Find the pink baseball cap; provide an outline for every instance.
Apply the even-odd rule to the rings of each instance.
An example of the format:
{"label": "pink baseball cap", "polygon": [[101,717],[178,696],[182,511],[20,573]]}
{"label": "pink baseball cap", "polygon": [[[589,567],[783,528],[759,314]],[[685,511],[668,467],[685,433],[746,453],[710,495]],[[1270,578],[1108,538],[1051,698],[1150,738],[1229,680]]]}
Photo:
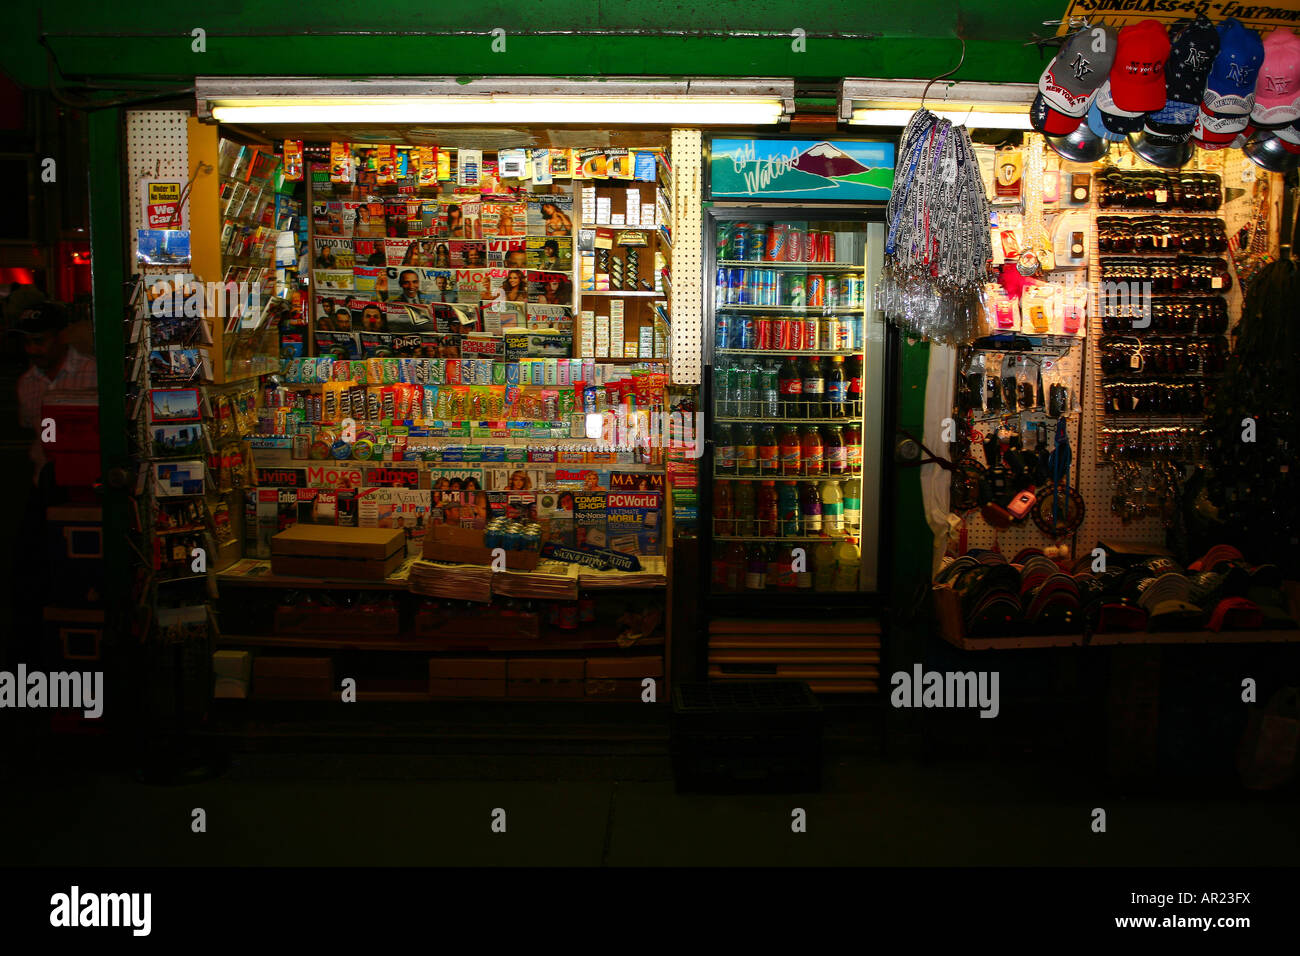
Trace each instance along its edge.
{"label": "pink baseball cap", "polygon": [[1259,70],[1255,92],[1255,103],[1250,115],[1253,125],[1267,127],[1288,125],[1300,117],[1300,38],[1291,29],[1277,28],[1263,38],[1264,60]]}

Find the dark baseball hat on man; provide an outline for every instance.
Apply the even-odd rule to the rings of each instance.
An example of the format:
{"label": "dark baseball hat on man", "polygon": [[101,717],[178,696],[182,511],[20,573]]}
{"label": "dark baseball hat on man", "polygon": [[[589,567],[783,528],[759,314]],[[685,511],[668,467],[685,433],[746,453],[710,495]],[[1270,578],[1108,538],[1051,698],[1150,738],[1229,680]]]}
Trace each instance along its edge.
{"label": "dark baseball hat on man", "polygon": [[69,323],[67,311],[59,303],[48,301],[38,304],[22,312],[12,331],[30,336],[37,336],[64,329]]}

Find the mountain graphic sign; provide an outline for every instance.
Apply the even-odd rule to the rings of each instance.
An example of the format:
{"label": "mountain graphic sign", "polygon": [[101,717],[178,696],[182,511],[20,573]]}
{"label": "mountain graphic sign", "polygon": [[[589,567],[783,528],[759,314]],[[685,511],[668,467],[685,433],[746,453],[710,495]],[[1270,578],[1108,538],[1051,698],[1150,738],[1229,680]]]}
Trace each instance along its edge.
{"label": "mountain graphic sign", "polygon": [[740,198],[818,200],[887,201],[893,185],[894,165],[894,145],[888,142],[737,139],[718,138],[711,141],[710,168],[710,194],[712,198]]}

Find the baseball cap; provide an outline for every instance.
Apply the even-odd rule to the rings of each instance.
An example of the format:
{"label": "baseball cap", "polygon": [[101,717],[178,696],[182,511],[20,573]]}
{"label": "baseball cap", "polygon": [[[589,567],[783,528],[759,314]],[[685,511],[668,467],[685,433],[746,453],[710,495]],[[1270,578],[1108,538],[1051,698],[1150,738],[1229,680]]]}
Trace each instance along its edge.
{"label": "baseball cap", "polygon": [[1140,111],[1135,112],[1121,109],[1114,103],[1112,83],[1108,80],[1098,91],[1096,102],[1104,125],[1110,132],[1121,136],[1140,131],[1143,127],[1145,113]]}
{"label": "baseball cap", "polygon": [[30,336],[39,336],[49,332],[62,330],[70,323],[66,310],[58,303],[46,301],[22,312],[12,331]]}
{"label": "baseball cap", "polygon": [[1220,114],[1207,111],[1203,105],[1198,114],[1191,136],[1201,148],[1208,149],[1226,148],[1233,143],[1238,134],[1242,133],[1249,124],[1249,114]]}
{"label": "baseball cap", "polygon": [[1153,19],[1149,19],[1124,27],[1119,34],[1115,59],[1109,75],[1115,106],[1125,111],[1146,113],[1161,110],[1166,102],[1165,64],[1170,54],[1170,41],[1163,24]]}
{"label": "baseball cap", "polygon": [[1258,73],[1255,91],[1255,102],[1250,114],[1252,122],[1257,126],[1275,127],[1290,124],[1300,117],[1300,38],[1291,29],[1277,28],[1263,38],[1264,59]]}
{"label": "baseball cap", "polygon": [[1143,132],[1129,135],[1128,140],[1130,146],[1137,155],[1150,164],[1165,169],[1178,169],[1190,161],[1194,148],[1186,135],[1167,137],[1154,134],[1147,130]]}
{"label": "baseball cap", "polygon": [[1145,127],[1147,132],[1166,137],[1181,137],[1185,141],[1191,134],[1204,93],[1209,74],[1220,48],[1219,34],[1208,17],[1201,15],[1194,20],[1177,21],[1171,33],[1171,47],[1165,68],[1166,102],[1163,108],[1146,116]]}
{"label": "baseball cap", "polygon": [[1040,110],[1045,109],[1042,132],[1054,135],[1068,135],[1079,126],[1100,86],[1112,69],[1116,48],[1116,35],[1112,29],[1103,26],[1087,27],[1070,36],[1039,78],[1039,96],[1043,104],[1034,103]]}
{"label": "baseball cap", "polygon": [[1212,116],[1248,116],[1253,108],[1258,71],[1264,59],[1264,46],[1258,34],[1247,28],[1234,18],[1227,18],[1218,25],[1220,40],[1220,51],[1210,71],[1202,104],[1201,114]]}
{"label": "baseball cap", "polygon": [[1243,153],[1256,165],[1270,172],[1285,173],[1295,168],[1300,160],[1300,142],[1293,144],[1288,142],[1280,135],[1284,130],[1271,131],[1261,129],[1246,143],[1242,146]]}
{"label": "baseball cap", "polygon": [[1090,123],[1084,122],[1079,125],[1077,129],[1065,136],[1045,136],[1047,144],[1059,155],[1072,162],[1085,163],[1095,162],[1105,156],[1109,148],[1109,141],[1097,135],[1092,129]]}
{"label": "baseball cap", "polygon": [[1124,141],[1124,135],[1112,132],[1106,125],[1097,101],[1090,106],[1087,116],[1087,125],[1091,132],[1099,138],[1109,143]]}

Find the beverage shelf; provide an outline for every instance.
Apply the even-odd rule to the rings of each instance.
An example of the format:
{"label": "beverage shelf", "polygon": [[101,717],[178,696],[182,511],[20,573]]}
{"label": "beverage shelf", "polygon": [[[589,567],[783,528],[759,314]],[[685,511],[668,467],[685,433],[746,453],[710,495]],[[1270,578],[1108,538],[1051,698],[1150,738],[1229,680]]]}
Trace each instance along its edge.
{"label": "beverage shelf", "polygon": [[782,358],[788,356],[798,357],[809,356],[837,356],[852,357],[861,355],[863,351],[859,349],[837,350],[809,350],[803,349],[797,350],[718,348],[714,350],[716,354],[729,354],[758,356],[772,358]]}
{"label": "beverage shelf", "polygon": [[716,264],[720,267],[735,268],[766,268],[811,271],[815,272],[819,271],[834,270],[838,272],[849,272],[855,274],[865,274],[865,269],[855,263],[810,262],[802,261],[742,260],[718,260]]}
{"label": "beverage shelf", "polygon": [[831,543],[850,539],[857,541],[857,535],[846,533],[833,535],[791,536],[772,536],[754,535],[734,536],[712,535],[712,541],[764,542],[769,543],[806,542]]}
{"label": "beverage shelf", "polygon": [[805,307],[780,305],[715,304],[715,311],[741,312],[780,313],[796,313],[806,315],[859,314],[865,312],[865,306],[850,306],[828,307],[817,306]]}
{"label": "beverage shelf", "polygon": [[860,417],[847,416],[843,417],[731,417],[715,416],[714,422],[729,424],[733,423],[754,424],[775,424],[784,423],[791,424],[844,425],[860,423]]}
{"label": "beverage shelf", "polygon": [[770,475],[724,475],[714,474],[712,479],[723,481],[793,481],[806,480],[843,482],[859,480],[863,477],[862,471],[849,474],[791,475],[782,474]]}

